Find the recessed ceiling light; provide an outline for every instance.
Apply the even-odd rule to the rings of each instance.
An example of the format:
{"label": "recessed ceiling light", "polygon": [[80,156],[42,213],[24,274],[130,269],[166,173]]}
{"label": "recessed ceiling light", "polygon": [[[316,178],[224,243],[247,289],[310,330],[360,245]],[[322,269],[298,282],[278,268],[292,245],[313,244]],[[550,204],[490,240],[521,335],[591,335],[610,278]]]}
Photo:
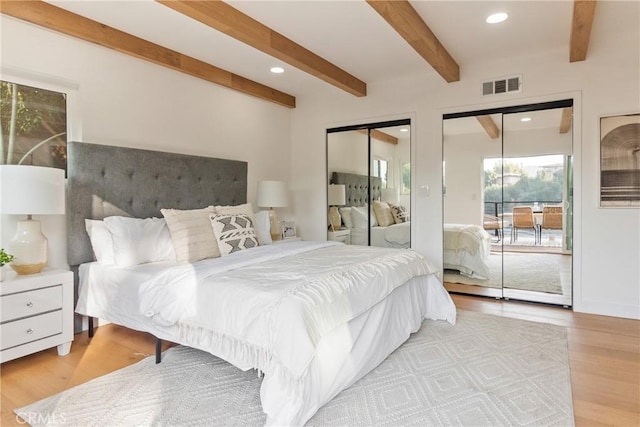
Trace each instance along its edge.
{"label": "recessed ceiling light", "polygon": [[498,12],[500,13],[495,13],[491,15],[486,18],[486,22],[490,24],[494,24],[499,23],[504,21],[508,18],[509,14],[502,12]]}
{"label": "recessed ceiling light", "polygon": [[284,73],[284,68],[280,67],[271,67],[270,71],[275,74],[280,74]]}
{"label": "recessed ceiling light", "polygon": [[400,132],[407,132],[410,130],[407,128],[402,128],[401,127]]}
{"label": "recessed ceiling light", "polygon": [[530,122],[532,119],[529,117],[524,117],[519,121],[524,122]]}

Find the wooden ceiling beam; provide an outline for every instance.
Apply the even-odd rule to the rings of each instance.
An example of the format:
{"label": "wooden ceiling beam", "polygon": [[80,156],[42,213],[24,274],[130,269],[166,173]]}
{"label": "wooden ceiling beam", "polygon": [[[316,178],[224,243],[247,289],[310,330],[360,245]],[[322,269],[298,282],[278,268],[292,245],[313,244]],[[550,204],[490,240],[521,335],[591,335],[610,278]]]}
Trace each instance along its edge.
{"label": "wooden ceiling beam", "polygon": [[169,0],[155,0],[160,3],[187,16],[257,49],[269,55],[281,60],[353,95],[363,98],[367,93],[367,87],[366,83],[300,45],[229,5],[221,1]]}
{"label": "wooden ceiling beam", "polygon": [[368,4],[386,20],[411,46],[421,56],[449,83],[459,81],[460,77],[459,66],[416,11],[407,0],[367,0]]}
{"label": "wooden ceiling beam", "polygon": [[483,115],[481,116],[476,116],[476,118],[490,138],[495,139],[499,137],[500,133],[499,129],[490,115]]}
{"label": "wooden ceiling beam", "polygon": [[1,0],[0,5],[0,13],[10,16],[68,35],[112,49],[125,54],[154,63],[243,93],[290,108],[295,108],[296,102],[295,97],[191,57],[182,54],[116,29],[41,1],[9,1]]}
{"label": "wooden ceiling beam", "polygon": [[[373,138],[389,144],[397,145],[398,143],[398,138],[392,136],[384,132],[375,129],[371,129],[371,138]],[[367,129],[359,129],[358,132],[367,135],[368,133]]]}
{"label": "wooden ceiling beam", "polygon": [[586,60],[592,26],[595,13],[596,4],[596,0],[574,0],[572,26],[570,38],[570,63]]}
{"label": "wooden ceiling beam", "polygon": [[561,121],[559,131],[560,134],[568,133],[571,128],[572,121],[573,111],[572,107],[565,107],[562,112]]}

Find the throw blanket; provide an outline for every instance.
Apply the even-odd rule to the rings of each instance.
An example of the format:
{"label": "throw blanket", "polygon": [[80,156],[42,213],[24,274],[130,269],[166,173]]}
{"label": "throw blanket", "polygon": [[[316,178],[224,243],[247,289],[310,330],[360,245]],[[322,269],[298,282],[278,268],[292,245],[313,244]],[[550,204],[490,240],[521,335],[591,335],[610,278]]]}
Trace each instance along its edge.
{"label": "throw blanket", "polygon": [[477,225],[463,224],[445,224],[444,229],[444,248],[454,250],[465,250],[471,254],[474,255],[483,249],[490,241],[491,237],[483,228]]}
{"label": "throw blanket", "polygon": [[403,250],[343,245],[335,242],[293,242],[288,244],[270,245],[238,252],[225,257],[169,268],[141,285],[140,293],[142,312],[163,325],[178,324],[181,336],[205,340],[215,349],[213,353],[242,369],[254,368],[281,376],[294,389],[313,358],[316,345],[322,337],[334,328],[353,319],[379,302],[412,277],[430,274],[435,270],[423,256],[411,250]]}

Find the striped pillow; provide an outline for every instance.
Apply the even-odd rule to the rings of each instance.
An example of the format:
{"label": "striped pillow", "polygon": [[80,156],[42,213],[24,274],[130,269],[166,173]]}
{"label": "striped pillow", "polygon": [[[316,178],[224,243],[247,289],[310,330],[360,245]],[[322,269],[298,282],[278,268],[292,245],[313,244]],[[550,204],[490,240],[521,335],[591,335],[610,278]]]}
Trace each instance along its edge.
{"label": "striped pillow", "polygon": [[174,248],[177,262],[182,263],[190,263],[209,258],[220,257],[220,250],[209,219],[209,215],[215,212],[212,206],[204,209],[190,210],[161,209],[161,211],[166,221]]}
{"label": "striped pillow", "polygon": [[389,206],[387,202],[373,201],[373,209],[379,226],[384,227],[394,224],[395,222],[394,218],[392,214]]}

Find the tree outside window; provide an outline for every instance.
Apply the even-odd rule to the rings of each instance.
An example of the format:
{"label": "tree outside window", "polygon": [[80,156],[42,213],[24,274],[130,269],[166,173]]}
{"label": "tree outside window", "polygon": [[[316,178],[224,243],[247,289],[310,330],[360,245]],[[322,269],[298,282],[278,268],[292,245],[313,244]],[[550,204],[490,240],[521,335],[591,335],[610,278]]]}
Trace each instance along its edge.
{"label": "tree outside window", "polygon": [[0,164],[18,164],[44,166],[66,169],[67,150],[67,94],[1,80],[0,82]]}

